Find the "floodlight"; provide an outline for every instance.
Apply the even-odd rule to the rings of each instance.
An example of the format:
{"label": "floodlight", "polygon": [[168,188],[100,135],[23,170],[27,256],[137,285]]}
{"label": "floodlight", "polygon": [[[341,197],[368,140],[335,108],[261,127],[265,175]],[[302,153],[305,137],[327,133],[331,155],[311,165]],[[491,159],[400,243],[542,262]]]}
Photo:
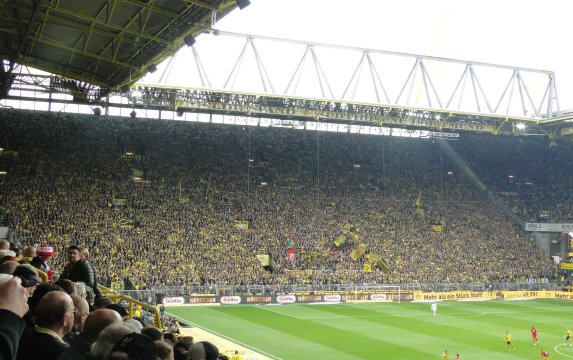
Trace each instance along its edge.
{"label": "floodlight", "polygon": [[242,10],[251,4],[249,0],[236,0],[236,2],[240,10]]}
{"label": "floodlight", "polygon": [[526,125],[523,123],[518,123],[516,126],[517,129],[522,130],[526,128]]}
{"label": "floodlight", "polygon": [[184,42],[187,46],[191,47],[196,41],[193,35],[190,34],[184,38]]}
{"label": "floodlight", "polygon": [[157,66],[154,64],[153,64],[149,66],[148,69],[149,73],[153,73],[157,70]]}

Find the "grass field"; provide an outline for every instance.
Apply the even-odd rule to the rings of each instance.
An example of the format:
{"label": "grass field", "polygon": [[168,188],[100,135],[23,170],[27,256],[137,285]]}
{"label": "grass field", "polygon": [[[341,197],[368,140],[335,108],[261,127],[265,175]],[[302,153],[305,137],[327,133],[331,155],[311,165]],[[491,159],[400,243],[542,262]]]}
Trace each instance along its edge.
{"label": "grass field", "polygon": [[[462,360],[527,359],[541,359],[540,352],[542,347],[551,354],[552,359],[573,359],[573,347],[563,345],[565,328],[573,328],[573,304],[565,301],[552,300],[496,301],[479,302],[442,302],[438,304],[438,315],[433,317],[429,303],[349,303],[325,305],[298,304],[280,305],[242,305],[203,307],[169,307],[167,312],[182,319],[189,323],[275,359],[350,359],[441,359],[442,352],[447,349],[451,360],[459,353]],[[508,351],[503,336],[507,329],[513,336],[515,351]],[[530,330],[532,325],[538,328],[539,346],[532,345]]]}

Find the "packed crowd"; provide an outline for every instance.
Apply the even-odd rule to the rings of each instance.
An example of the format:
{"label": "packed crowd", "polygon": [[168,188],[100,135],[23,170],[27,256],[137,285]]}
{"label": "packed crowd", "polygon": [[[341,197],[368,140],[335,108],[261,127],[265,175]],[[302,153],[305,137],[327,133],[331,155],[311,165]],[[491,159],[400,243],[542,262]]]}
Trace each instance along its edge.
{"label": "packed crowd", "polygon": [[[215,345],[206,341],[194,341],[193,336],[185,336],[180,333],[179,325],[175,320],[170,326],[156,327],[140,309],[134,308],[132,317],[125,305],[120,302],[114,303],[112,299],[98,293],[95,299],[88,302],[89,296],[84,282],[70,280],[79,269],[90,266],[88,261],[80,257],[80,249],[71,245],[67,250],[68,261],[66,267],[57,281],[46,281],[39,276],[45,273],[29,264],[26,257],[19,257],[17,261],[4,259],[11,256],[6,248],[8,241],[0,240],[0,249],[3,253],[0,269],[0,359],[31,360],[43,359],[48,360],[113,360],[128,359],[151,360],[219,360],[230,359]],[[241,360],[238,350],[233,354],[231,359]],[[37,250],[40,257],[48,252],[47,248]]]}
{"label": "packed crowd", "polygon": [[[61,253],[72,243],[91,249],[90,260],[98,271],[98,281],[105,285],[126,279],[138,289],[169,285],[329,283],[398,283],[515,281],[554,276],[550,257],[528,241],[513,216],[519,216],[526,221],[533,220],[541,210],[550,211],[553,222],[570,221],[573,213],[568,204],[571,180],[561,174],[570,173],[571,148],[566,143],[555,149],[544,139],[501,138],[485,135],[461,134],[461,140],[444,145],[441,141],[306,131],[278,128],[243,127],[167,121],[53,114],[3,110],[0,114],[3,153],[2,164],[9,172],[0,182],[0,209],[8,214],[15,238],[22,246],[48,243]],[[363,243],[367,253],[380,254],[389,270],[364,272],[365,256],[351,257],[352,252]],[[263,270],[256,254],[269,254],[274,264],[272,272]],[[512,212],[491,199],[490,193],[502,193]],[[64,266],[65,257],[55,255],[53,267],[58,270]],[[348,239],[338,247],[333,243],[340,235]],[[319,270],[311,273],[291,270]],[[289,256],[289,248],[294,248],[294,256]]]}

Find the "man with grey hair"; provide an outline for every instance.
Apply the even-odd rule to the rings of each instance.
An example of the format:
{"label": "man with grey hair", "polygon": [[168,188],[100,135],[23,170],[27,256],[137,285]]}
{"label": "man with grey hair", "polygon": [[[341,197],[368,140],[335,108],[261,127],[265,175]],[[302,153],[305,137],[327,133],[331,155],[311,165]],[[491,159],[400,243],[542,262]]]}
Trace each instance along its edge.
{"label": "man with grey hair", "polygon": [[122,324],[113,324],[104,329],[93,344],[90,353],[93,360],[107,360],[116,342],[120,339],[125,335],[133,332],[132,330]]}
{"label": "man with grey hair", "polygon": [[89,314],[85,320],[82,332],[71,343],[70,348],[60,355],[56,360],[90,360],[93,358],[90,354],[91,347],[103,330],[110,326],[117,325],[121,325],[122,321],[118,313],[109,309],[98,309]]}
{"label": "man with grey hair", "polygon": [[78,281],[73,283],[76,289],[76,294],[77,294],[83,298],[86,299],[87,297],[87,290],[84,282]]}
{"label": "man with grey hair", "polygon": [[52,291],[43,296],[36,307],[35,312],[36,328],[22,343],[16,360],[34,360],[38,359],[47,360],[54,360],[64,351],[70,346],[61,339],[72,329],[74,318],[73,316],[74,308],[73,302],[70,296],[66,293],[62,291]]}

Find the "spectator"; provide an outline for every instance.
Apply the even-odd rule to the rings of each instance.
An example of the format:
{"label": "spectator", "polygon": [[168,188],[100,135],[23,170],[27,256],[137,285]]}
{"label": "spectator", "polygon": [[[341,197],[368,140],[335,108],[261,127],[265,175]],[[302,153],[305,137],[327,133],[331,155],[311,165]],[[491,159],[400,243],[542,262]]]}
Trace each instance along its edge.
{"label": "spectator", "polygon": [[117,343],[118,339],[120,339],[125,335],[132,333],[130,329],[124,326],[122,322],[117,324],[114,324],[107,327],[100,333],[96,340],[91,347],[90,354],[94,360],[108,360],[113,347]]}
{"label": "spectator", "polygon": [[112,348],[109,358],[111,360],[120,360],[128,358],[135,360],[157,360],[156,353],[156,347],[154,343],[150,338],[143,334],[137,333],[130,333],[123,336]]}
{"label": "spectator", "polygon": [[17,261],[4,261],[0,266],[0,273],[5,274],[9,274],[9,275],[13,274],[13,273],[15,269],[19,264]]}
{"label": "spectator", "polygon": [[73,325],[73,314],[74,308],[72,300],[69,295],[62,291],[54,291],[45,295],[40,301],[35,311],[36,328],[23,342],[18,352],[17,360],[30,360],[43,359],[50,360],[55,359],[70,346],[61,339],[70,331]]}
{"label": "spectator", "polygon": [[164,338],[163,334],[161,330],[155,327],[151,326],[146,326],[140,331],[154,341],[164,340]]}
{"label": "spectator", "polygon": [[107,306],[113,304],[113,300],[107,297],[101,297],[99,298],[94,300],[94,301],[93,305],[94,309],[100,309],[107,308]]}
{"label": "spectator", "polygon": [[31,264],[47,274],[48,280],[52,280],[53,272],[51,265],[53,258],[56,254],[53,249],[53,247],[48,244],[43,244],[36,250],[37,256],[32,260]]}
{"label": "spectator", "polygon": [[24,262],[31,263],[36,256],[37,256],[37,252],[35,247],[33,246],[26,246],[23,250],[23,254],[21,258],[20,257],[20,261]]}
{"label": "spectator", "polygon": [[216,346],[210,342],[206,341],[201,341],[195,343],[191,345],[188,355],[188,360],[217,360],[219,356],[219,352]]}
{"label": "spectator", "polygon": [[69,295],[76,294],[76,288],[73,281],[67,279],[61,278],[60,277],[54,284],[58,286],[64,290],[65,292],[69,294]]}
{"label": "spectator", "polygon": [[2,274],[0,277],[0,359],[15,359],[18,349],[18,342],[25,328],[25,323],[22,318],[28,310],[27,298],[28,296],[26,289],[21,286],[21,279],[10,275]]}
{"label": "spectator", "polygon": [[102,331],[109,326],[114,324],[121,325],[121,319],[115,311],[107,309],[98,309],[89,314],[85,320],[83,328],[78,337],[73,340],[70,345],[70,348],[63,352],[58,358],[58,360],[91,360],[92,358],[90,354],[91,346],[96,340]]}
{"label": "spectator", "polygon": [[129,315],[129,313],[127,309],[122,304],[116,303],[118,304],[113,303],[108,305],[107,304],[106,308],[116,311],[120,316],[123,320],[126,320]]}
{"label": "spectator", "polygon": [[70,296],[72,299],[74,306],[74,320],[73,325],[71,331],[66,334],[63,339],[66,343],[71,344],[74,339],[82,332],[84,325],[86,319],[89,314],[89,305],[85,299],[80,296],[76,294],[71,294]]}
{"label": "spectator", "polygon": [[163,340],[155,340],[154,343],[156,348],[156,352],[157,358],[158,358],[162,360],[174,360],[174,353],[173,344],[167,341]]}
{"label": "spectator", "polygon": [[[70,245],[67,250],[67,254],[68,264],[64,268],[61,275],[61,279],[68,279],[72,281],[82,281],[92,292],[95,286],[96,286],[94,270],[87,260],[81,258],[80,248],[75,245]],[[88,300],[92,299],[88,294]]]}

